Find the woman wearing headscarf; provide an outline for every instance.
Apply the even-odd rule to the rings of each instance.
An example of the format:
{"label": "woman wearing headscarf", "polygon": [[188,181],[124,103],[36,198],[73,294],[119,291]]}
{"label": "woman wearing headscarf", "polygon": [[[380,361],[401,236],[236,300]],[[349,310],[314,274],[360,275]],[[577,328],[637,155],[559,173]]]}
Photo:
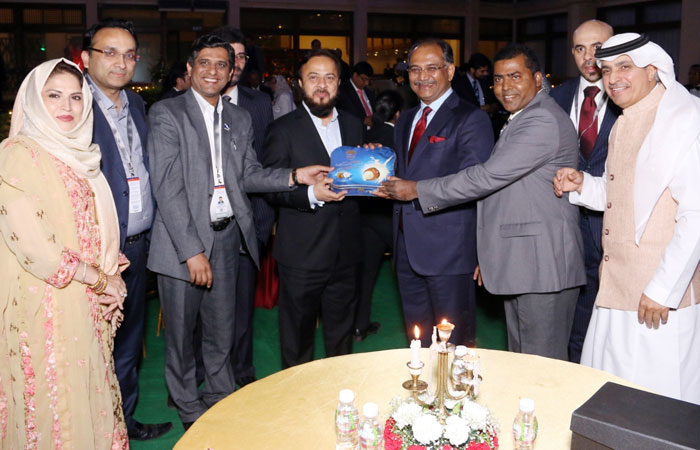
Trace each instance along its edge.
{"label": "woman wearing headscarf", "polygon": [[56,59],[38,65],[23,81],[15,101],[9,138],[0,144],[0,257],[0,448],[28,448],[121,449],[129,446],[121,405],[121,398],[112,360],[113,336],[119,321],[126,290],[120,274],[128,262],[119,252],[119,232],[115,208],[109,187],[100,170],[100,150],[92,141],[92,95],[76,65],[64,59]]}
{"label": "woman wearing headscarf", "polygon": [[273,75],[270,79],[268,83],[274,94],[272,104],[273,118],[276,119],[296,109],[292,91],[284,76],[280,75]]}

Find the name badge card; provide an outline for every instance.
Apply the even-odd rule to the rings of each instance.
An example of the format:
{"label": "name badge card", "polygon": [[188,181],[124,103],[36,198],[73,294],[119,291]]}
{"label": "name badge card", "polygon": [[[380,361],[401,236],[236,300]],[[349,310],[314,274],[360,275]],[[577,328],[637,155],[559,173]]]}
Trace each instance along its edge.
{"label": "name badge card", "polygon": [[213,220],[217,220],[226,218],[232,216],[232,208],[224,185],[214,185],[214,191],[210,208],[210,215]]}
{"label": "name badge card", "polygon": [[140,181],[139,177],[127,178],[129,190],[129,213],[140,213],[142,210],[142,203]]}

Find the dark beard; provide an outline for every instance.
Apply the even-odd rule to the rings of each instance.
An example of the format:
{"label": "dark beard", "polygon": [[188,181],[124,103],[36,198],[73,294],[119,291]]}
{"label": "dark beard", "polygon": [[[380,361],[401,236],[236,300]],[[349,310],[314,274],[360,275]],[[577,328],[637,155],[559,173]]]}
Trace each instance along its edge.
{"label": "dark beard", "polygon": [[309,109],[310,112],[315,116],[321,118],[325,118],[331,115],[337,101],[337,93],[333,98],[329,99],[328,103],[324,104],[316,103],[312,98],[307,96],[305,92],[303,92],[303,100]]}

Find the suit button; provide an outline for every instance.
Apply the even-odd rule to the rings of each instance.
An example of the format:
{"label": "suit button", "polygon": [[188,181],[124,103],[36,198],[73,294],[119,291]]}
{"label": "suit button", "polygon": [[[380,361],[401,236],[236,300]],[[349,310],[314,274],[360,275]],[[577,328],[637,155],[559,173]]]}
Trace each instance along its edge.
{"label": "suit button", "polygon": [[609,235],[609,229],[606,228],[604,231],[604,233],[606,236]]}
{"label": "suit button", "polygon": [[128,191],[123,191],[123,195],[124,197],[128,197]]}
{"label": "suit button", "polygon": [[610,174],[609,178],[611,182],[612,181],[614,180],[614,174]]}
{"label": "suit button", "polygon": [[609,261],[609,256],[607,255],[604,256],[604,261]]}
{"label": "suit button", "polygon": [[612,203],[610,202],[607,203],[607,208],[610,209],[611,209],[612,205]]}

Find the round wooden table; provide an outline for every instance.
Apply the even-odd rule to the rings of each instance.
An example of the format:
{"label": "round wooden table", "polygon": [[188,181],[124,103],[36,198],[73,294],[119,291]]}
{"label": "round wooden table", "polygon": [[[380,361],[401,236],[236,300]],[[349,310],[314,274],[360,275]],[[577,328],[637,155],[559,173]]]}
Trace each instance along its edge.
{"label": "round wooden table", "polygon": [[[333,450],[335,441],[334,414],[340,389],[349,388],[355,392],[357,406],[360,412],[365,401],[378,403],[382,424],[389,414],[389,402],[393,397],[408,395],[400,383],[410,378],[405,364],[410,358],[410,350],[405,348],[322,359],[281,371],[246,386],[218,403],[200,418],[176,444],[175,449],[221,450],[228,449],[262,450],[313,449]],[[572,363],[530,355],[491,350],[477,349],[482,363],[483,382],[477,402],[488,407],[500,422],[499,443],[502,450],[512,449],[512,422],[518,410],[519,398],[524,397],[534,398],[539,427],[536,450],[570,448],[571,434],[569,427],[572,412],[586,401],[605,383],[609,381],[638,388],[639,387],[607,373]],[[422,349],[422,360],[428,362],[429,350]]]}

